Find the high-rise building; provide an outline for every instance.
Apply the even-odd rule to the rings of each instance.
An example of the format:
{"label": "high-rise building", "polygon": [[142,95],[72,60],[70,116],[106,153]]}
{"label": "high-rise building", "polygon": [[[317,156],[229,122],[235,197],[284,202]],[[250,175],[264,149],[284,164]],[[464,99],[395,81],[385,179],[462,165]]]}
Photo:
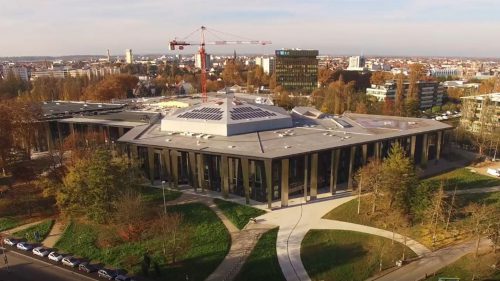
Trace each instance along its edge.
{"label": "high-rise building", "polygon": [[364,71],[365,69],[366,60],[365,60],[364,56],[353,56],[349,58],[349,65],[347,69],[347,70],[356,71]]}
{"label": "high-rise building", "polygon": [[125,52],[125,60],[127,64],[132,64],[134,60],[133,57],[132,49],[126,49]]}
{"label": "high-rise building", "polygon": [[263,69],[264,73],[268,74],[269,75],[273,73],[274,72],[275,64],[275,58],[273,57],[256,57],[255,60],[255,64],[261,66]]}
{"label": "high-rise building", "polygon": [[[199,69],[201,69],[201,63],[202,65],[201,59],[201,55],[198,53],[196,53],[195,56],[195,67]],[[212,67],[211,58],[212,57],[208,54],[205,54],[206,62],[206,68],[209,69]]]}
{"label": "high-rise building", "polygon": [[276,83],[284,88],[285,90],[294,92],[310,94],[313,90],[317,88],[318,80],[318,61],[317,57],[319,53],[318,50],[283,49],[275,51],[276,58],[275,63],[275,67]]}

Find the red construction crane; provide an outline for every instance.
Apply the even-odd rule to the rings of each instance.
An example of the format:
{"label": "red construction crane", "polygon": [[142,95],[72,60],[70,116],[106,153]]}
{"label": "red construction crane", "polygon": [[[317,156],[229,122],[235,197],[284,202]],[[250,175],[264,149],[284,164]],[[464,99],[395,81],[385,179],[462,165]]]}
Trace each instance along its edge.
{"label": "red construction crane", "polygon": [[263,45],[272,44],[272,41],[248,40],[242,40],[230,41],[224,40],[205,42],[205,32],[210,32],[212,31],[233,36],[240,37],[232,34],[225,33],[211,29],[207,29],[205,26],[201,26],[201,27],[190,34],[186,38],[199,31],[201,34],[201,38],[200,42],[194,42],[175,39],[169,42],[169,50],[175,50],[177,45],[179,50],[183,50],[185,46],[193,46],[191,45],[199,46],[199,52],[201,60],[201,86],[202,98],[203,102],[207,102],[207,74],[205,45],[221,45],[244,44],[250,44]]}

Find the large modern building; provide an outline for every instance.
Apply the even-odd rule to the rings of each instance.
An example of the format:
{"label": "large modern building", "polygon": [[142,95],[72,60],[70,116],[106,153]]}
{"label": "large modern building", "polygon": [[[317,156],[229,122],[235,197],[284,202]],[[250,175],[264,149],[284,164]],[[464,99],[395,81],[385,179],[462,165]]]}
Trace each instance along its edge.
{"label": "large modern building", "polygon": [[[427,109],[431,108],[435,106],[441,106],[443,101],[444,87],[437,82],[418,81],[417,86],[418,91],[417,93],[420,104],[420,109]],[[387,99],[394,100],[396,95],[397,86],[395,81],[386,82],[384,85],[372,85],[372,87],[366,89],[367,95],[375,96],[378,100],[383,101]],[[404,98],[406,98],[409,87],[409,83],[405,81],[404,86],[405,95]]]}
{"label": "large modern building", "polygon": [[133,52],[132,54],[132,49],[126,49],[125,52],[125,62],[128,64],[132,64],[134,61]]}
{"label": "large modern building", "polygon": [[[452,127],[436,120],[347,113],[341,116],[324,114],[315,109],[307,107],[296,107],[290,112],[274,106],[255,103],[248,99],[236,98],[232,95],[223,95],[212,97],[205,103],[197,102],[171,112],[165,116],[155,113],[124,111],[123,105],[103,104],[46,104],[46,111],[55,113],[47,117],[45,128],[49,146],[73,132],[99,132],[121,152],[139,160],[148,178],[153,182],[165,181],[171,186],[188,185],[197,190],[210,190],[220,192],[225,196],[232,194],[246,198],[247,202],[253,200],[267,203],[270,209],[273,205],[287,206],[291,196],[303,196],[307,200],[315,200],[318,196],[333,194],[342,189],[352,189],[355,185],[354,172],[372,158],[383,158],[387,156],[390,148],[394,143],[399,143],[416,164],[425,165],[429,160],[439,161],[444,141],[444,131]],[[72,116],[68,115],[69,107],[74,107]]]}
{"label": "large modern building", "polygon": [[275,53],[276,57],[275,66],[276,83],[284,88],[285,90],[300,93],[309,94],[318,87],[318,61],[317,57],[319,53],[317,50],[284,49],[283,49],[281,50],[276,50]]}
{"label": "large modern building", "polygon": [[[201,70],[202,66],[201,54],[197,53],[194,55],[195,61],[195,67]],[[210,69],[212,67],[211,56],[212,55],[206,54],[205,53],[205,57],[206,69]]]}

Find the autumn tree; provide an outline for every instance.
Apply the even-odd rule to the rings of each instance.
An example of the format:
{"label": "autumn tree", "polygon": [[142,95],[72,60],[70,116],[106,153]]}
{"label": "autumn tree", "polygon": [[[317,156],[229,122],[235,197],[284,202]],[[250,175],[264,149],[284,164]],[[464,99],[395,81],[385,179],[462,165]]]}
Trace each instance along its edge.
{"label": "autumn tree", "polygon": [[394,103],[396,114],[400,116],[403,114],[404,108],[405,93],[404,74],[400,73],[396,75],[396,91]]}
{"label": "autumn tree", "polygon": [[221,77],[223,80],[226,86],[235,85],[242,85],[244,80],[242,74],[242,67],[239,63],[234,60],[227,60],[225,64],[223,72],[221,73]]}
{"label": "autumn tree", "polygon": [[[493,209],[496,207],[490,205],[475,203],[471,203],[465,208],[465,212],[469,214],[469,219],[470,223],[471,231],[476,238],[476,243],[474,255],[476,258],[478,255],[481,238],[487,231],[487,230],[492,224],[491,218],[492,220],[491,213],[495,214],[497,212]],[[498,223],[498,215],[496,218]]]}
{"label": "autumn tree", "polygon": [[370,83],[373,85],[384,85],[386,81],[387,81],[393,78],[393,77],[392,73],[383,71],[375,71],[377,72],[373,72],[370,78]]}
{"label": "autumn tree", "polygon": [[0,118],[0,167],[1,171],[0,172],[4,173],[8,165],[8,158],[11,151],[14,145],[14,139],[13,137],[15,128],[14,127],[14,120],[12,119],[12,115],[11,108],[4,103],[0,103],[0,113],[1,111]]}
{"label": "autumn tree", "polygon": [[103,102],[111,101],[113,99],[117,99],[126,98],[128,93],[132,91],[136,86],[139,81],[137,77],[132,75],[121,74],[119,75],[111,75],[106,77],[98,83],[90,86],[85,90],[83,97],[86,100],[96,101]]}
{"label": "autumn tree", "polygon": [[371,192],[371,212],[373,215],[376,211],[376,206],[380,199],[381,195],[383,179],[382,178],[382,162],[377,159],[371,159],[368,164],[361,167],[358,171],[355,177],[357,182],[361,184],[365,192]]}
{"label": "autumn tree", "polygon": [[128,189],[120,193],[120,197],[113,203],[114,209],[113,217],[116,224],[119,228],[118,234],[126,241],[137,241],[150,225],[148,221],[150,217],[150,210],[144,200],[140,193],[132,189]]}
{"label": "autumn tree", "polygon": [[500,92],[500,79],[499,77],[496,77],[492,78],[482,81],[480,86],[479,89],[479,93],[482,94],[487,94],[496,92]]}
{"label": "autumn tree", "polygon": [[153,224],[153,228],[155,237],[160,237],[164,251],[165,259],[170,263],[175,263],[178,257],[183,255],[188,250],[190,245],[189,232],[183,224],[183,218],[182,214],[173,212],[171,213],[163,211],[159,213],[159,217]]}
{"label": "autumn tree", "polygon": [[102,223],[108,221],[108,216],[115,208],[114,202],[118,199],[118,195],[122,191],[137,185],[140,178],[137,166],[124,158],[113,158],[110,150],[100,149],[87,157],[78,161],[74,166],[70,167],[67,174],[64,179],[63,184],[56,197],[59,208],[67,215],[72,216],[85,214],[91,220]]}
{"label": "autumn tree", "polygon": [[323,87],[327,85],[332,81],[333,77],[333,72],[332,70],[328,68],[323,67],[318,69],[318,82],[319,82],[321,87]]}

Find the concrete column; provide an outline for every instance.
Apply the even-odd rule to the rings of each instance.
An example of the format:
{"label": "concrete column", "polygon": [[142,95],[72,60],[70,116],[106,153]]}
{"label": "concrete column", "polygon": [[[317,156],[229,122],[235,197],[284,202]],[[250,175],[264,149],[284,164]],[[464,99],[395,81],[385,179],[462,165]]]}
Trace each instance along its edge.
{"label": "concrete column", "polygon": [[58,134],[59,145],[61,149],[62,147],[63,141],[63,137],[61,129],[60,125],[61,126],[59,122],[56,122]]}
{"label": "concrete column", "polygon": [[424,134],[423,137],[422,148],[421,165],[424,166],[427,164],[428,158],[428,134]]}
{"label": "concrete column", "polygon": [[342,150],[338,149],[333,152],[335,152],[334,169],[334,174],[333,189],[332,194],[335,194],[337,189],[338,176],[338,172],[340,156],[341,151]]}
{"label": "concrete column", "polygon": [[330,158],[330,192],[332,195],[336,193],[334,192],[337,192],[337,171],[338,163],[339,159],[337,154],[338,152],[338,150],[332,150]]}
{"label": "concrete column", "polygon": [[44,122],[45,131],[46,135],[47,143],[47,147],[49,152],[52,152],[54,148],[54,145],[52,136],[50,128],[50,124],[48,122]]}
{"label": "concrete column", "polygon": [[151,184],[155,183],[154,182],[154,154],[155,156],[154,148],[152,147],[148,147],[148,163],[149,175]]}
{"label": "concrete column", "polygon": [[229,188],[229,192],[234,192],[234,162],[232,158],[228,158],[228,170]]}
{"label": "concrete column", "polygon": [[106,135],[104,133],[104,129],[102,125],[99,125],[98,127],[99,137],[103,137],[104,141],[106,139]]}
{"label": "concrete column", "polygon": [[203,154],[197,154],[197,162],[198,180],[198,184],[202,191],[203,192],[205,191],[204,174],[204,158]]}
{"label": "concrete column", "polygon": [[105,126],[106,138],[108,141],[111,141],[110,130],[109,126]]}
{"label": "concrete column", "polygon": [[281,207],[287,207],[288,205],[289,191],[289,159],[282,159],[281,164]]}
{"label": "concrete column", "polygon": [[163,167],[162,166],[163,171],[162,172],[164,176],[164,180],[167,182],[170,187],[172,187],[171,171],[170,154],[168,150],[169,149],[163,149],[161,152],[162,159],[162,163]]}
{"label": "concrete column", "polygon": [[410,145],[410,157],[413,161],[415,158],[415,153],[417,137],[414,135],[415,136],[411,136]]}
{"label": "concrete column", "polygon": [[363,164],[364,166],[367,162],[367,158],[368,148],[367,144],[363,144],[362,147],[362,154]]}
{"label": "concrete column", "polygon": [[311,200],[313,200],[317,198],[318,181],[317,176],[318,178],[318,153],[313,153],[311,156],[311,179],[310,196]]}
{"label": "concrete column", "polygon": [[250,202],[250,194],[249,175],[249,163],[248,158],[241,157],[241,161],[243,177],[243,183],[245,196],[246,204],[249,204]]}
{"label": "concrete column", "polygon": [[436,160],[440,160],[440,158],[442,147],[442,143],[443,133],[442,131],[438,131],[437,133],[436,150]]}
{"label": "concrete column", "polygon": [[69,125],[70,130],[70,134],[75,134],[75,127],[74,123],[68,123]]}
{"label": "concrete column", "polygon": [[228,157],[224,155],[222,155],[221,158],[221,169],[222,177],[221,175],[222,185],[223,197],[226,198],[228,197],[229,193],[229,184],[228,165]]}
{"label": "concrete column", "polygon": [[375,142],[374,145],[374,150],[375,158],[379,160],[381,160],[381,143],[379,142]]}
{"label": "concrete column", "polygon": [[174,188],[178,188],[178,180],[179,176],[178,171],[178,160],[179,162],[178,155],[178,151],[176,150],[172,150],[170,151],[171,169],[171,175],[173,186]]}
{"label": "concrete column", "polygon": [[122,127],[118,127],[118,138],[119,138],[124,135],[124,128]]}
{"label": "concrete column", "polygon": [[348,190],[352,190],[353,188],[353,176],[354,162],[355,158],[356,146],[352,146],[350,150],[349,168],[348,175],[348,184],[347,188]]}
{"label": "concrete column", "polygon": [[307,202],[308,191],[307,190],[308,185],[309,169],[309,155],[305,154],[304,157],[304,188],[303,186],[304,192],[303,190],[304,196],[304,201]]}
{"label": "concrete column", "polygon": [[272,209],[272,160],[270,159],[266,159],[265,161],[264,159],[265,172],[266,186],[267,190],[267,194],[268,208],[271,209]]}
{"label": "concrete column", "polygon": [[189,171],[191,179],[191,182],[193,186],[194,191],[196,192],[198,187],[197,173],[196,170],[196,154],[193,152],[188,152],[189,164]]}

